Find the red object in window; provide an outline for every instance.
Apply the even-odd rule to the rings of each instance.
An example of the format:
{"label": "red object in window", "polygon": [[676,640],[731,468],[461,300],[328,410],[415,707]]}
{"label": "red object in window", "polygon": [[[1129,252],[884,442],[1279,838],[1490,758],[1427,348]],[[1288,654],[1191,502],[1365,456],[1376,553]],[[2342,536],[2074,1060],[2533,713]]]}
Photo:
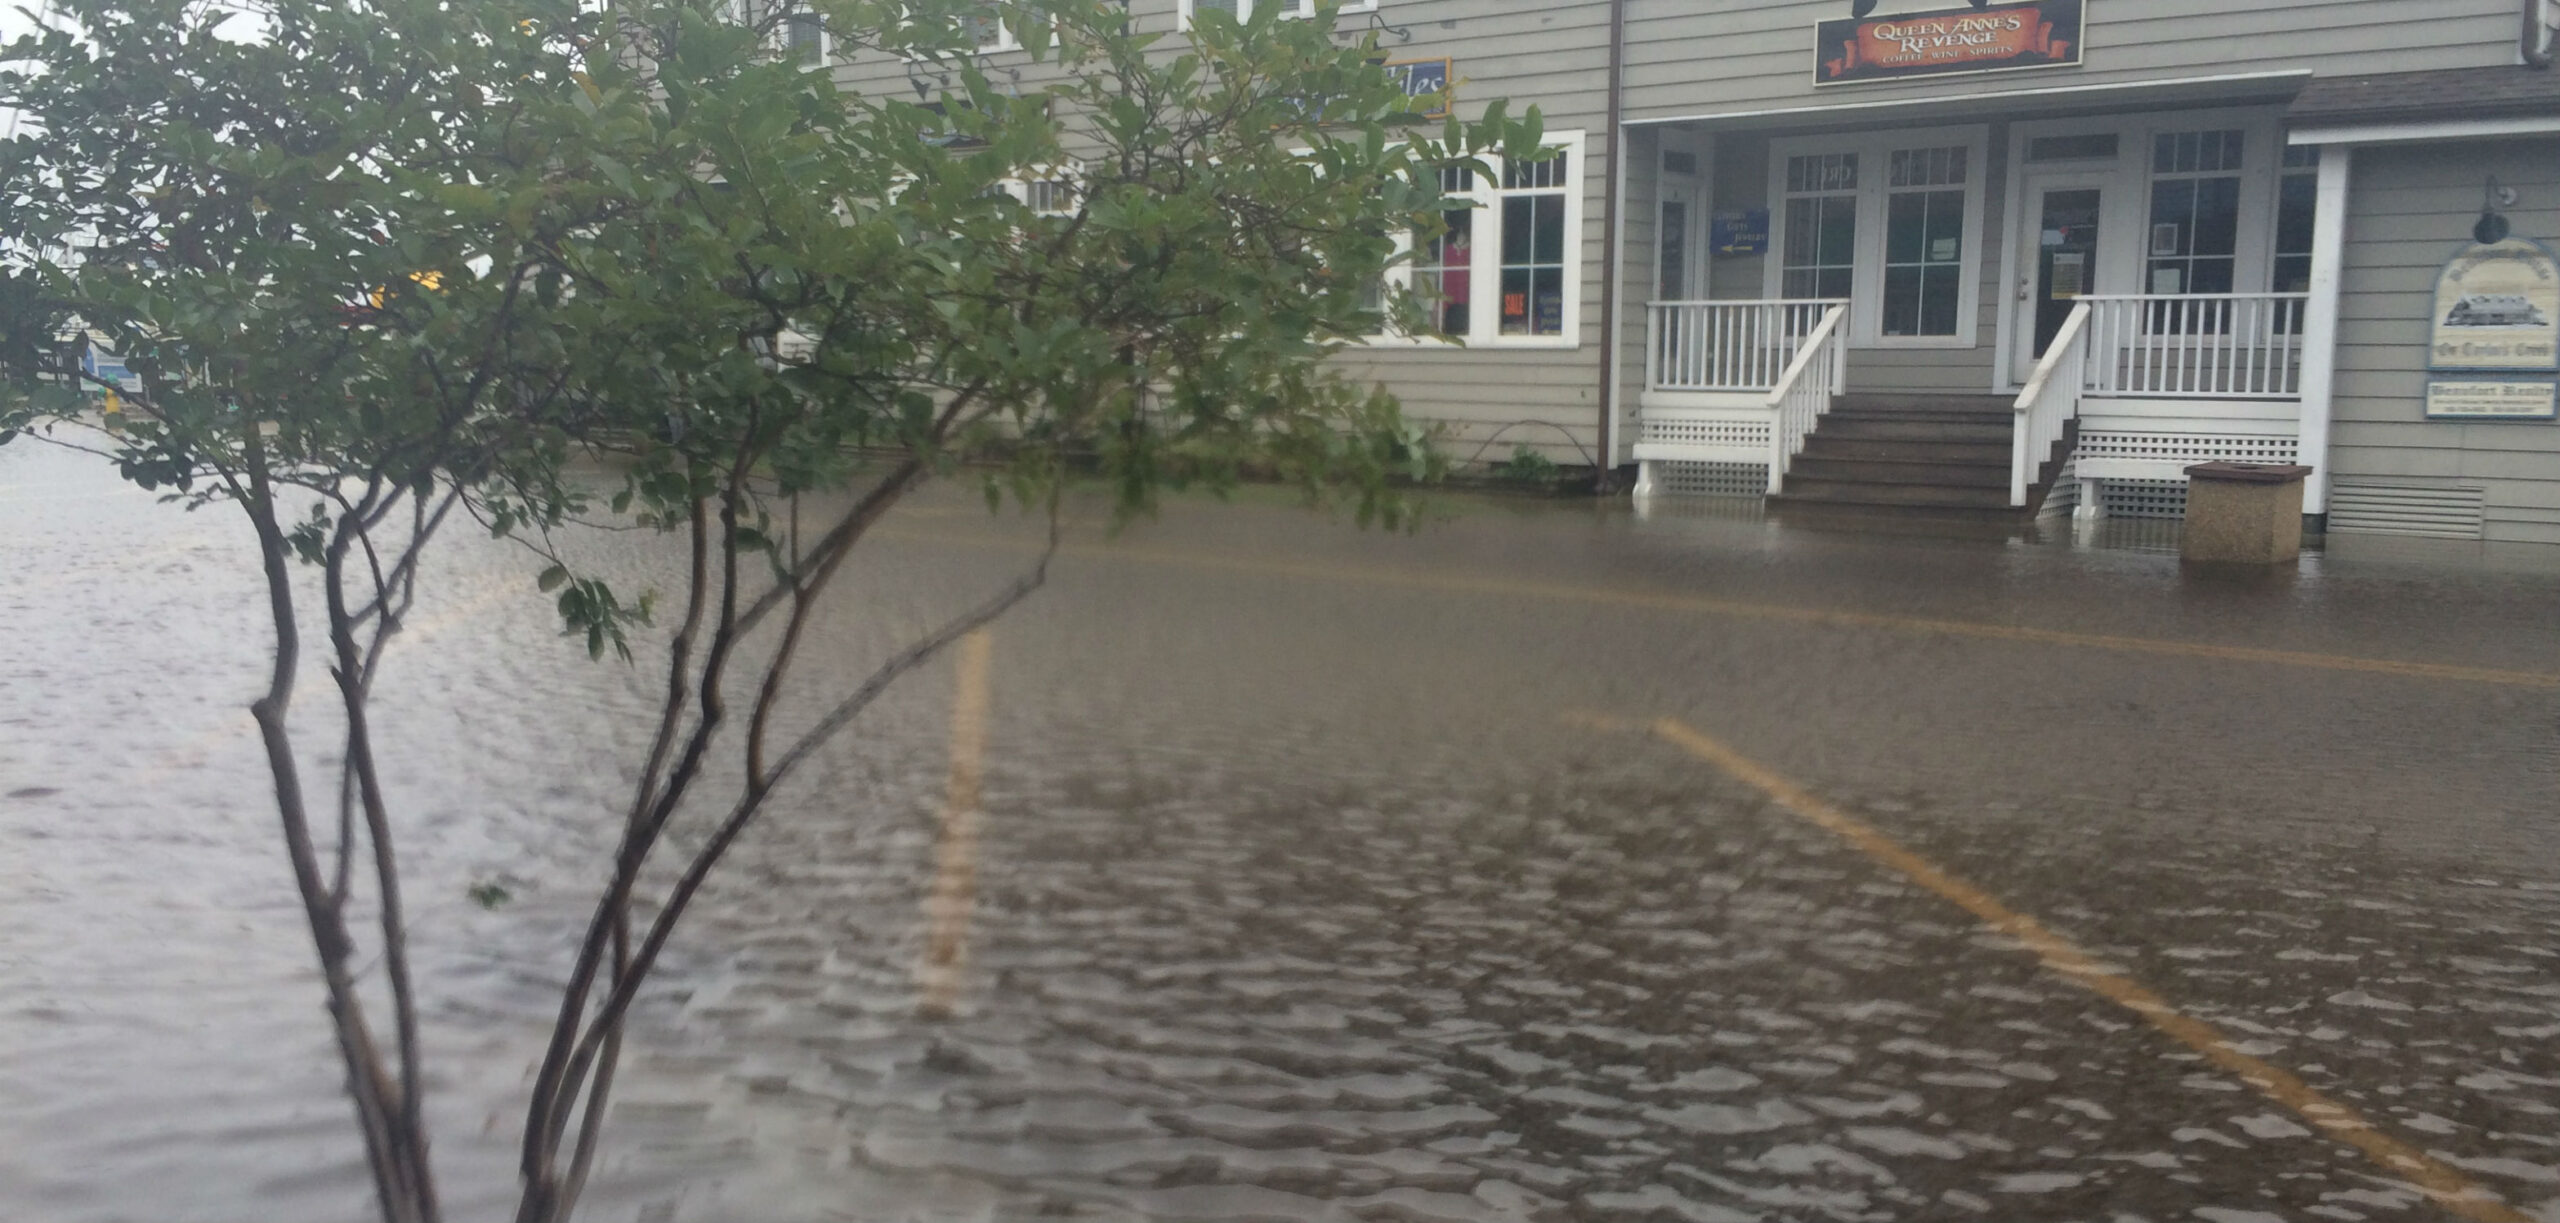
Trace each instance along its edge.
{"label": "red object in window", "polygon": [[1503,312],[1506,318],[1526,317],[1527,309],[1527,295],[1524,293],[1504,294],[1503,303]]}

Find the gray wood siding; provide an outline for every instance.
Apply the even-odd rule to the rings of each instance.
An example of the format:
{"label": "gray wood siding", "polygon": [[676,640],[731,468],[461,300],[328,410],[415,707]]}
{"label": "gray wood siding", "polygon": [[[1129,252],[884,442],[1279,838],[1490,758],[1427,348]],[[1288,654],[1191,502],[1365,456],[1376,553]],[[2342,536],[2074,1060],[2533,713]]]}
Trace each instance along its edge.
{"label": "gray wood siding", "polygon": [[2488,174],[2518,188],[2520,205],[2508,213],[2517,235],[2560,243],[2560,140],[2534,139],[2358,150],[2352,170],[2330,463],[2335,483],[2484,488],[2486,538],[2560,543],[2560,423],[2431,423],[2423,415],[2435,281],[2447,259],[2467,243]]}
{"label": "gray wood siding", "polygon": [[[1606,226],[1606,124],[1607,5],[1605,0],[1575,0],[1532,7],[1484,4],[1481,0],[1384,0],[1380,14],[1387,24],[1410,31],[1409,42],[1381,34],[1382,48],[1390,59],[1452,58],[1461,114],[1476,115],[1491,98],[1506,98],[1513,113],[1539,106],[1548,131],[1583,130],[1579,346],[1568,349],[1463,348],[1397,342],[1356,348],[1339,358],[1346,373],[1383,384],[1401,400],[1409,418],[1443,429],[1447,447],[1462,460],[1480,451],[1488,462],[1507,458],[1514,441],[1532,446],[1562,464],[1590,463],[1600,441],[1601,263]],[[907,62],[878,52],[860,52],[840,59],[832,70],[841,87],[911,97]],[[1161,54],[1178,54],[1184,45],[1176,0],[1131,0],[1132,20],[1139,31],[1164,33]],[[1056,73],[1019,50],[986,55],[987,70],[1000,84],[1015,71],[1023,88],[1035,88]],[[1368,13],[1341,17],[1340,37],[1355,38],[1371,24]],[[1649,252],[1650,207],[1643,215]]]}
{"label": "gray wood siding", "polygon": [[[1823,87],[1812,85],[1816,21],[1847,15],[1840,0],[1628,0],[1627,116],[1637,120],[1756,110],[1958,97],[1985,91],[2091,85],[2306,69],[2326,75],[2513,64],[2519,11],[2516,0],[2088,0],[2084,67]],[[1888,0],[1886,13],[1952,7],[1937,0]]]}

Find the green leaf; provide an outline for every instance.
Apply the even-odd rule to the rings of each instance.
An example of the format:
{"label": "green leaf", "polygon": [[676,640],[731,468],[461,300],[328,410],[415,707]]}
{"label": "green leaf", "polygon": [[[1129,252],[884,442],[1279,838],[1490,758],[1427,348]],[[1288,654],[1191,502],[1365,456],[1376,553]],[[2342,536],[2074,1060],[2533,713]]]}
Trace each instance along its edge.
{"label": "green leaf", "polygon": [[541,572],[537,579],[538,590],[547,593],[556,589],[570,577],[569,572],[564,565],[553,564]]}

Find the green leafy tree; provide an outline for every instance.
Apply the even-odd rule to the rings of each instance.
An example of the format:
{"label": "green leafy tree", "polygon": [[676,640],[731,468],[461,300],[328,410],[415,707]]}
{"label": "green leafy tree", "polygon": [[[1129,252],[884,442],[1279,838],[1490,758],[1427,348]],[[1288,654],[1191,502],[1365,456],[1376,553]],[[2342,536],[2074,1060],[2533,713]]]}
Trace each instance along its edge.
{"label": "green leafy tree", "polygon": [[[1062,482],[1091,472],[1123,515],[1150,511],[1161,490],[1269,475],[1348,495],[1364,518],[1403,515],[1395,481],[1435,474],[1436,458],[1384,394],[1338,377],[1326,354],[1421,309],[1379,285],[1404,233],[1438,224],[1440,171],[1490,149],[1535,150],[1536,115],[1425,126],[1369,45],[1335,36],[1331,22],[1207,15],[1181,39],[1133,33],[1115,0],[1006,0],[995,10],[940,0],[817,0],[792,14],[719,0],[271,1],[235,14],[190,0],[62,0],[50,25],[0,51],[0,105],[21,111],[20,134],[0,149],[0,440],[21,434],[104,453],[135,484],[246,515],[276,632],[270,683],[252,706],[384,1218],[403,1223],[438,1219],[395,828],[368,717],[380,663],[430,572],[421,562],[446,529],[470,519],[537,552],[535,579],[588,652],[665,663],[663,699],[591,920],[576,936],[554,1033],[527,1100],[520,1221],[566,1218],[591,1169],[630,1007],[697,891],[779,788],[891,682],[1035,590],[1050,556],[842,691],[794,690],[796,649],[849,555],[902,495],[955,474],[1046,517],[1054,553]],[[564,541],[594,521],[663,531],[687,559],[681,590],[624,590],[582,569]],[[787,23],[819,20],[840,49],[905,57],[941,89],[865,95],[788,53]],[[1034,58],[1034,87],[996,88],[972,53],[968,20],[997,11]],[[100,429],[76,358],[97,342],[131,367],[126,425]],[[314,651],[333,682],[336,712],[316,731],[292,710],[297,674]],[[307,779],[296,734],[343,735],[338,776]],[[379,987],[353,972],[365,946],[383,963]],[[781,530],[777,518],[808,504],[830,516]]]}

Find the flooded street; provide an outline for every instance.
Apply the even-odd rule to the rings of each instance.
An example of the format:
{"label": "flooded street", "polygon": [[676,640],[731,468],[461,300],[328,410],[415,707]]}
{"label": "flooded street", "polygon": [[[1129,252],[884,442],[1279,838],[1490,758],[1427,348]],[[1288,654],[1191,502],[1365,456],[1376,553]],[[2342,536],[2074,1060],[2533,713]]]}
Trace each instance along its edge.
{"label": "flooded street", "polygon": [[[1419,534],[1378,534],[1252,489],[1231,504],[1187,500],[1113,538],[1088,514],[1042,592],[994,627],[975,668],[945,660],[905,680],[739,845],[680,933],[637,1020],[586,1219],[1385,1221],[2560,1219],[2560,559],[2343,542],[2282,579],[2182,576],[2173,546],[1862,535],[1777,526],[1702,502],[1641,518],[1619,506],[1447,496]],[[244,525],[156,504],[95,462],[21,442],[0,451],[0,1221],[361,1220],[371,1200],[248,715],[270,645]],[[461,532],[385,672],[377,707],[406,859],[449,1218],[504,1217],[525,1088],[640,753],[658,663],[594,663],[559,631],[526,553]],[[811,644],[809,703],[1025,565],[1037,531],[943,487],[892,516]],[[667,541],[616,535],[589,553],[633,583],[671,583]],[[977,802],[948,810],[956,738],[978,755]]]}

